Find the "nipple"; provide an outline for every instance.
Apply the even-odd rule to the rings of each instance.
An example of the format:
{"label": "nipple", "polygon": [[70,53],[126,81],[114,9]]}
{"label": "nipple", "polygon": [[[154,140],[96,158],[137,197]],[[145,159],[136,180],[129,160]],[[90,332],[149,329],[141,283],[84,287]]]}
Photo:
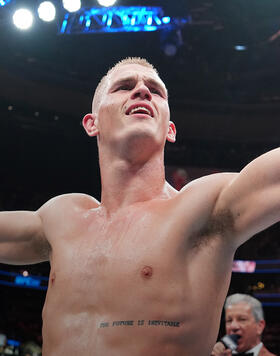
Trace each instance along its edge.
{"label": "nipple", "polygon": [[151,278],[151,277],[153,273],[153,271],[151,267],[150,266],[147,266],[143,267],[143,268],[141,272],[143,278]]}

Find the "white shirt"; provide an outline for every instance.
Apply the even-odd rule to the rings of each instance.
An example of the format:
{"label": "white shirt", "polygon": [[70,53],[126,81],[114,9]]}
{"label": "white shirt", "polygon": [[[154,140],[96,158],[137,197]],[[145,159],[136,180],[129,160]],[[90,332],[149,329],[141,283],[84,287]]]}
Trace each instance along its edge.
{"label": "white shirt", "polygon": [[[263,345],[262,341],[261,343],[260,343],[251,349],[246,351],[245,353],[252,353],[255,355],[253,356],[258,356]],[[233,352],[233,355],[237,354],[239,352],[234,351],[236,352]]]}

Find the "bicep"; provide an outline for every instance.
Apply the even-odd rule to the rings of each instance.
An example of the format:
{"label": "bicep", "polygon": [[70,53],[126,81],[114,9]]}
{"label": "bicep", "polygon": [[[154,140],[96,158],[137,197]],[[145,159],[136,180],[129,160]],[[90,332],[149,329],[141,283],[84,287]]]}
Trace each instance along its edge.
{"label": "bicep", "polygon": [[15,264],[22,264],[35,263],[45,261],[48,259],[48,243],[45,238],[42,223],[40,216],[37,212],[25,211],[15,211],[13,212],[0,212],[0,261],[4,263]]}

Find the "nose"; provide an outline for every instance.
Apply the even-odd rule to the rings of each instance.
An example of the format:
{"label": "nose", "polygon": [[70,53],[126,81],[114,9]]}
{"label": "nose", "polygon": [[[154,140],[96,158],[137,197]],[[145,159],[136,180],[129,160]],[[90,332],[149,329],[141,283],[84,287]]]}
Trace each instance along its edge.
{"label": "nose", "polygon": [[142,100],[146,100],[151,101],[152,97],[151,93],[148,87],[143,83],[141,83],[134,89],[131,95],[131,98],[134,99],[140,98]]}
{"label": "nose", "polygon": [[229,329],[231,330],[229,331],[236,332],[240,329],[240,326],[238,322],[239,321],[233,320],[230,325]]}

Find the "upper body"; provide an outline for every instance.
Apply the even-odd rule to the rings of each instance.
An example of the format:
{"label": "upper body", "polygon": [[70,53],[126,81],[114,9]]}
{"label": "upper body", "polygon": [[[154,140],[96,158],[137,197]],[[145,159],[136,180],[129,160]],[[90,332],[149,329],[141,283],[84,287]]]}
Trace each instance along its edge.
{"label": "upper body", "polygon": [[211,356],[233,356],[238,353],[248,353],[252,356],[276,356],[268,351],[262,343],[262,335],[265,327],[265,323],[263,309],[261,303],[255,298],[246,294],[234,294],[226,298],[225,309],[225,327],[227,335],[238,335],[239,338],[234,351],[231,351],[230,346],[226,342],[220,341],[216,343],[212,351]]}
{"label": "upper body", "polygon": [[95,96],[92,113],[85,116],[82,122],[89,136],[97,136],[102,186],[101,203],[84,194],[69,194],[52,199],[35,212],[9,212],[0,214],[0,261],[4,263],[25,264],[50,260],[51,270],[48,290],[43,313],[43,356],[74,356],[79,354],[100,356],[129,355],[152,355],[209,356],[216,339],[219,327],[221,311],[230,281],[233,257],[237,247],[253,235],[279,220],[279,151],[275,150],[257,159],[238,174],[232,173],[211,175],[192,182],[179,192],[175,190],[165,181],[163,155],[165,140],[175,142],[175,126],[169,119],[169,108],[166,88],[154,69],[140,64],[123,63],[113,69],[108,75]]}

